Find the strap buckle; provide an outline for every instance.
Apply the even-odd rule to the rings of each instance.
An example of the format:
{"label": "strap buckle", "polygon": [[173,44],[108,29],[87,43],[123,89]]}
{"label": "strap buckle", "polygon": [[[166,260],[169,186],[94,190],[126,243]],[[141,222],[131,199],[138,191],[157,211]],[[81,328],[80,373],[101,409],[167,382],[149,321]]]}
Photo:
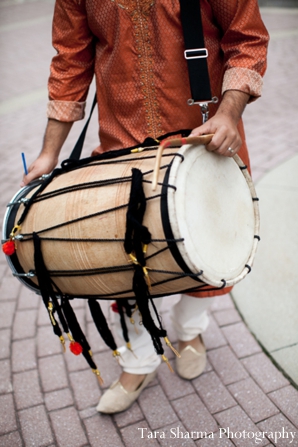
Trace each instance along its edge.
{"label": "strap buckle", "polygon": [[186,60],[198,59],[207,58],[208,56],[208,49],[206,48],[198,48],[194,49],[189,49],[184,51],[184,56]]}
{"label": "strap buckle", "polygon": [[211,103],[217,103],[218,101],[218,99],[215,95],[211,100],[203,101],[194,101],[193,99],[189,99],[187,102],[188,105],[199,105],[201,109],[203,124],[208,120],[209,116],[209,108],[208,104]]}

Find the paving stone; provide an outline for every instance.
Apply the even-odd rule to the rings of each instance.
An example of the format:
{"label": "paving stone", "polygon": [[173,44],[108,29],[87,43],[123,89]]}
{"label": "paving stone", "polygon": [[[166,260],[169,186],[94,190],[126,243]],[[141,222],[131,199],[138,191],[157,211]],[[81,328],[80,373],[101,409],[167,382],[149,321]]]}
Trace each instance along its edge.
{"label": "paving stone", "polygon": [[121,428],[130,425],[134,424],[139,421],[141,421],[144,417],[144,416],[137,402],[133,402],[135,403],[129,408],[129,411],[125,411],[114,415],[114,419],[118,427]]}
{"label": "paving stone", "polygon": [[61,409],[69,406],[73,405],[73,398],[71,392],[69,388],[65,388],[65,389],[58,390],[47,393],[44,395],[45,403],[47,410],[50,411]]}
{"label": "paving stone", "polygon": [[213,433],[208,436],[212,436],[212,438],[208,438],[208,437],[201,439],[195,444],[199,447],[210,447],[212,444],[212,447],[234,447],[234,445],[223,433],[217,432],[219,433]]}
{"label": "paving stone", "polygon": [[109,446],[118,447],[123,447],[123,443],[118,433],[117,429],[114,425],[112,420],[110,416],[97,414],[97,415],[91,418],[85,419],[84,422],[86,428],[89,441],[92,447],[105,447]]}
{"label": "paving stone", "polygon": [[[6,261],[4,260],[5,261],[0,263],[0,281],[2,284],[2,280],[6,277],[8,268]],[[2,261],[2,259],[0,260]]]}
{"label": "paving stone", "polygon": [[222,330],[230,345],[238,358],[242,358],[256,353],[261,352],[261,348],[247,328],[243,322],[241,322],[229,326],[223,327]]}
{"label": "paving stone", "polygon": [[160,434],[158,440],[161,446],[166,447],[196,447],[195,439],[198,439],[201,434],[195,430],[193,432],[188,432],[180,422],[174,425],[168,425],[170,426],[163,427],[159,430]]}
{"label": "paving stone", "polygon": [[[172,402],[173,407],[185,427],[189,432],[193,431],[204,432],[209,433],[217,430],[217,426],[216,422],[204,405],[201,400],[197,394],[193,394],[176,400]],[[172,424],[173,427],[177,425]]]}
{"label": "paving stone", "polygon": [[293,426],[285,416],[280,413],[280,414],[274,416],[263,421],[258,424],[259,429],[264,432],[271,432],[266,435],[277,447],[288,447],[292,446],[294,447],[298,445],[298,432],[296,427]]}
{"label": "paving stone", "polygon": [[13,328],[13,338],[14,340],[27,338],[34,337],[36,333],[36,324],[37,310],[24,310],[22,311],[17,311],[15,317]]}
{"label": "paving stone", "polygon": [[227,344],[227,342],[221,330],[218,326],[215,320],[212,316],[213,315],[209,315],[209,324],[207,330],[202,334],[204,343],[206,347],[207,351],[208,350],[216,348],[223,346]]}
{"label": "paving stone", "polygon": [[272,403],[266,395],[255,383],[250,377],[246,379],[228,386],[229,390],[253,422],[258,422],[264,419],[274,415],[280,411]]}
{"label": "paving stone", "polygon": [[121,430],[121,434],[125,444],[125,447],[158,447],[159,445],[157,439],[159,438],[154,438],[154,432],[152,432],[146,420],[144,420],[137,423],[138,424],[131,425],[122,429]]}
{"label": "paving stone", "polygon": [[13,372],[19,372],[36,368],[37,367],[36,354],[36,340],[32,338],[33,339],[20,340],[12,342],[12,368]]}
{"label": "paving stone", "polygon": [[89,368],[88,370],[76,372],[71,373],[69,376],[78,410],[81,410],[97,404],[101,394],[98,381],[96,377]]}
{"label": "paving stone", "polygon": [[122,370],[117,361],[112,355],[112,350],[94,354],[95,362],[99,370],[104,381],[103,388],[104,389],[110,386],[114,381],[118,379],[120,375]]}
{"label": "paving stone", "polygon": [[39,326],[43,326],[47,325],[51,327],[50,319],[49,314],[43,302],[41,300],[40,305],[38,310],[37,325]]}
{"label": "paving stone", "polygon": [[[252,445],[255,445],[255,438],[252,437],[259,432],[259,429],[239,406],[236,406],[215,415],[220,427],[219,431],[221,435],[225,435],[238,447],[252,447]],[[263,446],[268,445],[268,440],[264,438],[256,445]],[[243,432],[245,431],[246,435]],[[247,437],[250,436],[251,438]]]}
{"label": "paving stone", "polygon": [[13,401],[13,397],[12,394],[6,394],[0,396],[0,435],[3,434],[8,433],[12,431],[17,430],[17,426]]}
{"label": "paving stone", "polygon": [[8,393],[12,392],[11,374],[10,365],[10,361],[8,360],[4,360],[0,361],[0,394],[4,393]]}
{"label": "paving stone", "polygon": [[68,386],[68,382],[65,365],[63,359],[63,355],[56,355],[39,359],[39,368],[42,385],[44,392],[54,391]]}
{"label": "paving stone", "polygon": [[0,443],[1,447],[23,447],[23,443],[19,433],[18,431],[15,431],[13,432],[3,436],[0,436]]}
{"label": "paving stone", "polygon": [[[59,339],[53,332],[51,325],[46,325],[48,326],[43,326],[37,327],[37,353],[39,357],[43,357],[48,356],[55,354],[59,354],[63,352],[63,348]],[[68,344],[67,340],[65,344]]]}
{"label": "paving stone", "polygon": [[[164,362],[160,366],[157,373],[159,381],[169,400],[171,400],[193,393],[194,389],[191,382],[182,379],[176,374],[171,372],[168,367]],[[172,363],[174,364],[174,360]]]}
{"label": "paving stone", "polygon": [[224,310],[213,312],[213,315],[219,326],[224,326],[241,321],[242,321],[241,317],[236,309],[224,309]]}
{"label": "paving stone", "polygon": [[9,328],[12,326],[13,319],[16,305],[16,301],[2,301],[0,305],[0,329]]}
{"label": "paving stone", "polygon": [[168,425],[177,421],[177,417],[173,410],[164,393],[160,386],[155,386],[148,388],[144,389],[139,398],[138,402],[152,430],[158,429],[159,427]]}
{"label": "paving stone", "polygon": [[98,413],[95,406],[86,408],[85,409],[78,412],[80,419],[82,420],[90,418],[98,414]]}
{"label": "paving stone", "polygon": [[224,385],[227,385],[245,378],[248,377],[248,374],[240,362],[235,356],[231,350],[229,346],[227,346],[211,351],[208,354],[209,359],[214,369],[217,373],[222,381]]}
{"label": "paving stone", "polygon": [[110,350],[110,348],[106,345],[98,332],[98,331],[94,323],[95,322],[90,322],[88,323],[87,324],[87,338],[91,347],[93,353],[105,351]]}
{"label": "paving stone", "polygon": [[268,396],[293,424],[298,428],[298,391],[291,386],[287,386],[271,393]]}
{"label": "paving stone", "polygon": [[17,409],[22,409],[43,403],[44,400],[41,391],[37,370],[33,370],[20,373],[14,374],[13,379],[13,385],[14,393]]}
{"label": "paving stone", "polygon": [[276,390],[285,386],[289,384],[288,380],[284,377],[282,373],[274,366],[269,358],[263,353],[259,353],[249,357],[242,360],[242,363],[248,372],[263,390],[266,393]]}
{"label": "paving stone", "polygon": [[205,373],[209,372],[213,370],[213,366],[211,364],[208,359],[208,351],[207,354],[207,359],[206,366],[204,372]]}
{"label": "paving stone", "polygon": [[200,396],[204,403],[212,414],[218,412],[219,412],[236,405],[236,402],[228,391],[214,372],[210,372],[202,375],[193,381],[193,384]]}
{"label": "paving stone", "polygon": [[10,357],[11,354],[10,349],[11,330],[9,329],[3,329],[1,330],[0,331],[0,359],[4,359]]}
{"label": "paving stone", "polygon": [[20,411],[19,414],[20,421],[22,432],[26,447],[30,447],[34,446],[43,447],[53,443],[53,437],[49,422],[44,406],[40,405]]}
{"label": "paving stone", "polygon": [[9,275],[8,277],[4,277],[1,283],[0,290],[0,301],[12,300],[16,300],[19,294],[20,289],[21,285],[19,281],[15,278],[13,278]]}
{"label": "paving stone", "polygon": [[72,353],[69,349],[69,345],[67,341],[66,342],[66,351],[64,354],[64,358],[66,363],[67,369],[69,372],[81,370],[86,370],[86,369],[90,370],[90,368],[87,362],[83,356],[84,355],[79,355],[77,356]]}
{"label": "paving stone", "polygon": [[54,430],[57,441],[58,447],[81,447],[86,444],[88,444],[84,431],[82,427],[75,408],[71,407],[69,408],[63,409],[50,413],[50,416]]}
{"label": "paving stone", "polygon": [[36,309],[39,308],[41,297],[34,292],[30,289],[24,286],[21,286],[19,299],[18,300],[18,310],[32,309]]}

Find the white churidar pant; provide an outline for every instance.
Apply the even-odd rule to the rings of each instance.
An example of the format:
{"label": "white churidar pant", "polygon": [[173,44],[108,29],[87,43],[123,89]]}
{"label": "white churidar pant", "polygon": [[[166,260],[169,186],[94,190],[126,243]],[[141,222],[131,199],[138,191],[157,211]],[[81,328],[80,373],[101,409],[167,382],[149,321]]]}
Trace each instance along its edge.
{"label": "white churidar pant", "polygon": [[[153,372],[159,365],[162,357],[156,354],[150,335],[140,322],[139,312],[135,312],[133,316],[136,325],[132,325],[129,319],[125,315],[130,340],[133,353],[124,346],[119,347],[121,355],[119,362],[125,372],[136,374],[147,374]],[[175,303],[170,312],[171,323],[177,335],[178,340],[185,341],[191,340],[201,333],[205,331],[208,325],[209,321],[207,313],[207,309],[212,303],[215,298],[196,298],[182,294],[179,301]],[[118,336],[123,340],[120,322],[119,315],[115,313],[114,323]],[[159,313],[162,303],[162,298],[155,298],[154,303]],[[150,304],[151,315],[155,318],[155,314]]]}

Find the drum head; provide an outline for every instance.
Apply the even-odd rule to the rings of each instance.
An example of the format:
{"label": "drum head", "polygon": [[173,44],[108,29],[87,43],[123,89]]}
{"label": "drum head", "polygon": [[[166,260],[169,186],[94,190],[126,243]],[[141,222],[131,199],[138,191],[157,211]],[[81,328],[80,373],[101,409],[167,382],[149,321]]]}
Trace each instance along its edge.
{"label": "drum head", "polygon": [[173,234],[176,239],[183,238],[183,242],[177,244],[180,253],[188,267],[193,273],[203,270],[203,274],[200,278],[208,284],[219,287],[223,284],[222,280],[226,280],[226,285],[233,285],[245,276],[249,269],[245,266],[250,262],[255,246],[256,223],[257,205],[252,199],[251,185],[247,184],[250,178],[245,169],[241,170],[234,159],[221,156],[207,151],[204,146],[193,146],[187,145],[182,147],[179,153],[185,157],[183,162],[179,156],[174,159],[169,176],[169,185],[175,185],[176,190],[169,188],[168,195],[168,212]]}

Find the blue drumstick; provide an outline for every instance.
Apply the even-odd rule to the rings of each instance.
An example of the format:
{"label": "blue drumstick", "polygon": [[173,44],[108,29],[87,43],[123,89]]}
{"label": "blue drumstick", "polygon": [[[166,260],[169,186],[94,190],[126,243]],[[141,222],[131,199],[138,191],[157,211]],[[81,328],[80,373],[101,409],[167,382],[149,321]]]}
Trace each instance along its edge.
{"label": "blue drumstick", "polygon": [[28,175],[27,165],[26,162],[25,155],[24,153],[20,154],[22,155],[22,160],[24,169],[25,175]]}

